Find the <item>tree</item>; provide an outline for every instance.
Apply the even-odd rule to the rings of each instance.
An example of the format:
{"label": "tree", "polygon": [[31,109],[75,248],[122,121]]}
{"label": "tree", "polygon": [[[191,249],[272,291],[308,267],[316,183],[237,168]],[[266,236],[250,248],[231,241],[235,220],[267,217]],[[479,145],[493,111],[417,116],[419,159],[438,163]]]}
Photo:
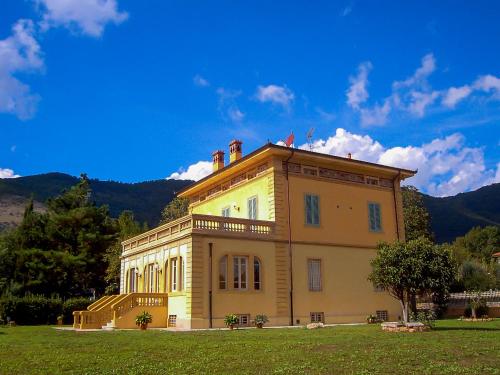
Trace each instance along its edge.
{"label": "tree", "polygon": [[421,194],[415,186],[404,186],[402,189],[403,211],[404,217],[406,240],[413,240],[422,237],[432,239],[432,236],[430,228],[430,217],[429,213],[424,205],[423,199]]}
{"label": "tree", "polygon": [[177,219],[187,215],[189,206],[189,199],[187,198],[176,197],[170,202],[167,205],[162,212],[162,216],[160,224],[163,224]]}
{"label": "tree", "polygon": [[146,230],[147,230],[146,225],[142,228],[138,222],[134,220],[134,214],[130,211],[123,211],[117,220],[117,224],[119,229],[119,234],[118,238],[113,245],[108,248],[105,255],[105,261],[107,262],[107,266],[105,278],[106,282],[106,294],[113,294],[119,292],[119,287],[121,267],[120,257],[122,252],[121,242]]}
{"label": "tree", "polygon": [[488,226],[486,227],[474,227],[462,237],[457,237],[452,245],[454,253],[461,256],[462,260],[471,259],[475,259],[484,264],[490,264],[492,261],[492,254],[499,250],[500,242],[500,226]]}
{"label": "tree", "polygon": [[403,322],[408,323],[409,306],[412,296],[426,293],[433,294],[447,294],[451,285],[454,280],[456,271],[450,252],[445,248],[437,246],[424,236],[404,243],[400,242],[391,243],[382,243],[378,245],[378,252],[372,263],[373,270],[369,277],[373,284],[384,288],[401,303]]}

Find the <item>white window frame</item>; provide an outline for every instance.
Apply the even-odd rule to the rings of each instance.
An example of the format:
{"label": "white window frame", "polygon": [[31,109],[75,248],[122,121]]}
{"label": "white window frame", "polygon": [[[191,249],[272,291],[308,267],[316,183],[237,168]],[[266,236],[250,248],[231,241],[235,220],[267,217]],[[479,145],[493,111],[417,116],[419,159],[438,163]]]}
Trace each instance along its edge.
{"label": "white window frame", "polygon": [[[237,290],[248,290],[248,256],[233,256],[233,288]],[[244,272],[242,272],[243,270],[244,268]],[[245,276],[243,279],[243,275]]]}
{"label": "white window frame", "polygon": [[178,263],[177,258],[171,258],[170,261],[170,271],[171,269],[170,276],[170,287],[172,292],[174,292],[178,291],[178,279],[177,281],[178,275],[177,276],[178,270]]}
{"label": "white window frame", "polygon": [[221,211],[221,216],[224,217],[231,217],[231,211],[230,206],[226,206],[228,207],[223,207]]}
{"label": "white window frame", "polygon": [[248,198],[247,202],[248,218],[248,219],[253,220],[257,220],[258,218],[258,200],[257,196],[253,196],[249,198]]}

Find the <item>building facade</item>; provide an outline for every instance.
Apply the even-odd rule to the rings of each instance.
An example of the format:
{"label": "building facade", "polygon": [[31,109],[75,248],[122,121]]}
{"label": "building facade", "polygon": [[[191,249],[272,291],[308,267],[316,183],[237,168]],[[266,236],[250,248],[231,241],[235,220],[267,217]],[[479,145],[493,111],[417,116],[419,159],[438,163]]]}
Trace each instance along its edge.
{"label": "building facade", "polygon": [[224,166],[224,152],[218,151],[213,154],[214,173],[179,192],[178,196],[190,200],[189,215],[122,242],[120,295],[107,304],[113,308],[96,325],[112,316],[111,325],[119,327],[131,326],[131,312],[154,308],[153,321],[157,326],[191,329],[223,326],[224,316],[231,313],[240,315],[240,325],[248,325],[257,314],[267,314],[271,325],[293,325],[319,321],[329,323],[364,322],[368,314],[376,314],[383,319],[397,319],[401,310],[398,302],[387,293],[373,286],[367,278],[371,270],[370,260],[375,257],[377,242],[405,240],[400,181],[414,175],[412,171],[270,144],[264,146],[243,157],[241,141],[233,141],[230,145],[229,165]]}

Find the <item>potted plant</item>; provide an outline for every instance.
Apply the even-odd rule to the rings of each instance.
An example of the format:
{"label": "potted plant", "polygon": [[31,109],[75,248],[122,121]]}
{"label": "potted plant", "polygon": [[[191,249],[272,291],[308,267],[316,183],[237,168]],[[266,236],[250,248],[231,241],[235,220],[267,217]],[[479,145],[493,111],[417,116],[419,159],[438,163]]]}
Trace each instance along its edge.
{"label": "potted plant", "polygon": [[268,322],[269,321],[267,316],[262,314],[258,314],[260,315],[256,315],[254,322],[255,326],[258,328],[263,328],[264,324]]}
{"label": "potted plant", "polygon": [[239,323],[239,319],[237,315],[233,314],[228,314],[230,315],[226,315],[224,319],[224,324],[232,330],[236,324],[237,325]]}
{"label": "potted plant", "polygon": [[146,330],[148,325],[148,324],[152,322],[152,315],[149,313],[145,311],[144,310],[141,314],[137,315],[135,321],[136,325],[140,327],[141,330]]}
{"label": "potted plant", "polygon": [[64,317],[63,315],[59,315],[58,317],[57,315],[57,324],[59,325],[63,325],[63,321]]}
{"label": "potted plant", "polygon": [[369,315],[368,315],[366,319],[368,324],[372,324],[377,323],[377,317],[371,314]]}

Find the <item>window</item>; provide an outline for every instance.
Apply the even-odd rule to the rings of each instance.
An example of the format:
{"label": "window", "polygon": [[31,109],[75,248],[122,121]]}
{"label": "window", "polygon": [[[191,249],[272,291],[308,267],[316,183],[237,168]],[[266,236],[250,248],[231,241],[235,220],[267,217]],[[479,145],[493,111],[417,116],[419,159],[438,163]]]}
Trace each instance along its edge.
{"label": "window", "polygon": [[248,218],[252,220],[257,220],[257,198],[256,196],[248,199],[247,203],[248,213]]}
{"label": "window", "polygon": [[175,315],[169,315],[168,320],[168,327],[176,327],[176,320],[177,316]]}
{"label": "window", "polygon": [[178,290],[177,274],[178,266],[177,262],[177,258],[171,258],[170,261],[171,270],[170,271],[170,281],[171,291],[173,292]]}
{"label": "window", "polygon": [[254,257],[254,289],[257,290],[261,290],[261,265],[260,260],[256,257]]}
{"label": "window", "polygon": [[241,314],[236,316],[238,316],[238,326],[248,326],[250,323],[250,315],[248,314]]}
{"label": "window", "polygon": [[388,321],[388,311],[386,310],[377,310],[376,313],[377,319],[380,321]]}
{"label": "window", "polygon": [[183,282],[184,274],[184,262],[182,257],[179,257],[179,261],[178,270],[179,276],[177,290],[181,291],[184,290],[184,280]]}
{"label": "window", "polygon": [[309,259],[308,262],[308,282],[309,290],[312,291],[321,291],[321,260],[319,259]]}
{"label": "window", "polygon": [[227,289],[227,256],[225,256],[220,259],[219,266],[219,289]]}
{"label": "window", "polygon": [[324,323],[324,313],[322,312],[312,312],[310,313],[311,323]]}
{"label": "window", "polygon": [[168,280],[169,271],[168,273],[169,267],[169,263],[167,259],[164,266],[164,292],[168,292],[169,290],[169,278]]}
{"label": "window", "polygon": [[234,289],[247,289],[247,257],[235,256],[233,259],[233,267],[234,285]]}
{"label": "window", "polygon": [[308,225],[319,225],[320,218],[319,217],[319,196],[315,195],[305,194],[305,223]]}
{"label": "window", "polygon": [[229,206],[224,208],[223,207],[221,215],[224,217],[230,217],[230,208]]}
{"label": "window", "polygon": [[155,262],[155,264],[148,264],[146,272],[146,278],[147,282],[146,291],[151,293],[155,293],[158,292],[159,281],[158,272],[158,266]]}
{"label": "window", "polygon": [[129,269],[128,286],[128,292],[131,293],[137,292],[138,278],[138,272],[137,268],[131,268]]}
{"label": "window", "polygon": [[376,203],[370,203],[368,204],[369,216],[369,225],[370,231],[379,232],[381,231],[381,213],[380,204]]}

